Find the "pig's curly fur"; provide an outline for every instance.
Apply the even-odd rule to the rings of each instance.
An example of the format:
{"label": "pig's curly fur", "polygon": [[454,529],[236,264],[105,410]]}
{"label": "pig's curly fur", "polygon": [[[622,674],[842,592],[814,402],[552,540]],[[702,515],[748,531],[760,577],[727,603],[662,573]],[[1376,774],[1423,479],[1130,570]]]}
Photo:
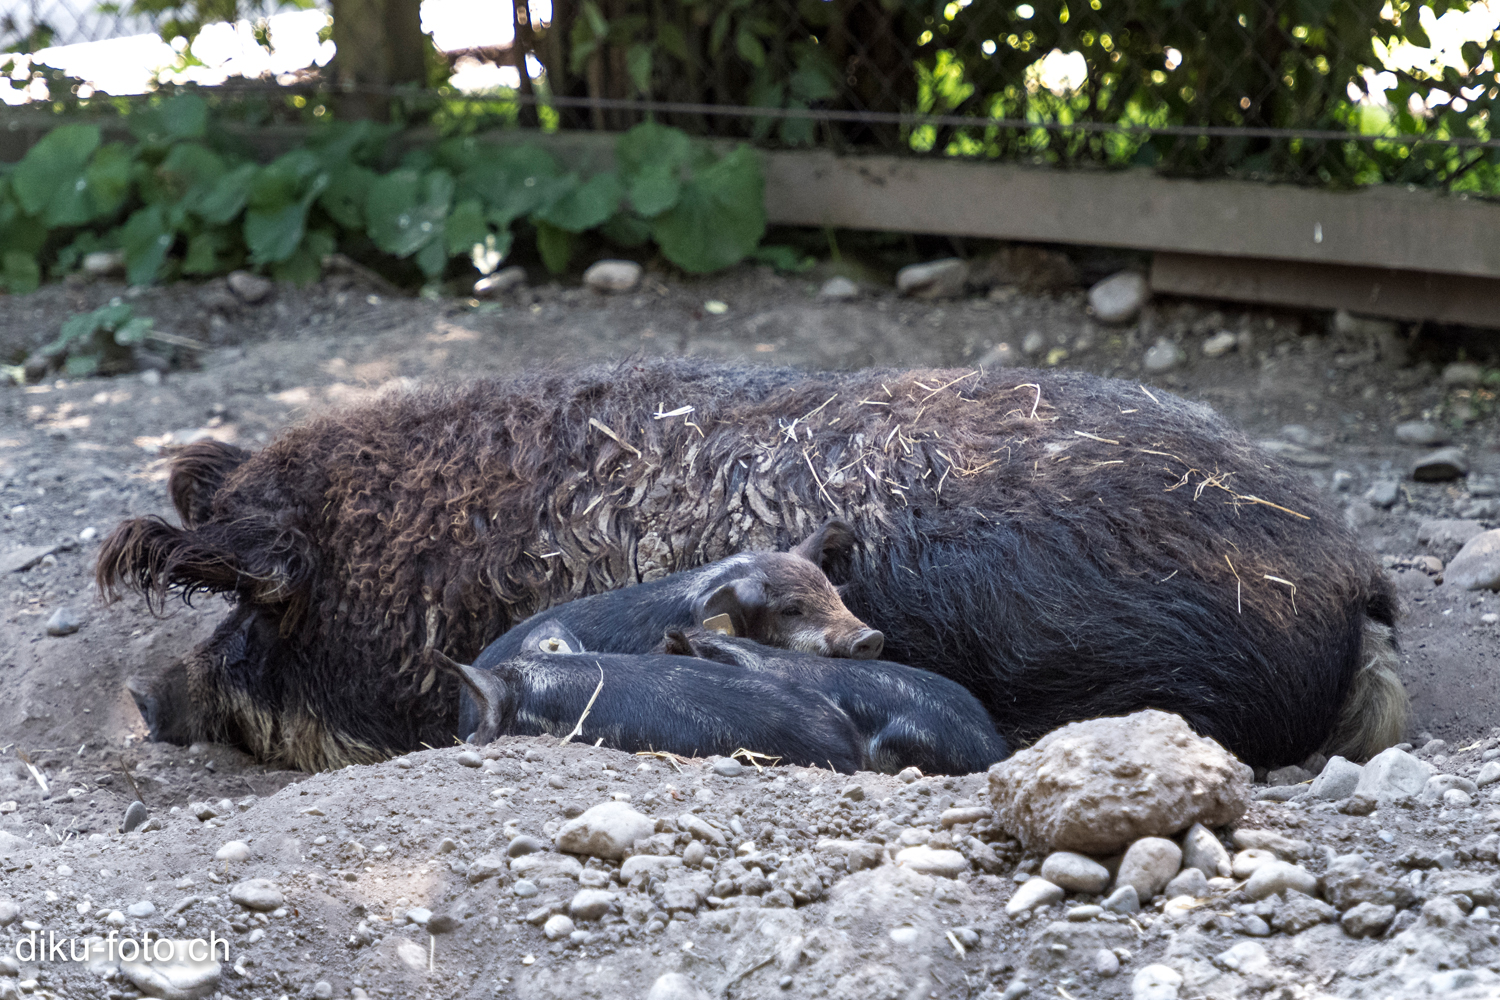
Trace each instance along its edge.
{"label": "pig's curly fur", "polygon": [[[814,373],[659,359],[418,390],[321,417],[285,432],[255,455],[205,442],[177,455],[171,490],[186,527],[147,518],[123,522],[103,545],[96,575],[106,593],[129,583],[160,605],[170,591],[225,593],[276,626],[277,641],[247,644],[243,622],[227,626],[162,679],[195,691],[192,717],[169,726],[178,738],[233,738],[269,762],[315,770],[450,742],[457,696],[451,679],[421,665],[428,646],[467,662],[511,623],[555,603],[713,560],[746,548],[784,548],[832,516],[851,522],[863,543],[841,564],[827,566],[853,612],[886,634],[886,658],[953,676],[977,695],[1015,746],[1068,721],[1153,707],[1177,712],[1252,764],[1290,764],[1321,748],[1363,758],[1400,738],[1406,703],[1395,667],[1394,590],[1326,502],[1207,408],[1128,383],[1068,372],[935,370]],[[654,417],[691,404],[687,415]]]}

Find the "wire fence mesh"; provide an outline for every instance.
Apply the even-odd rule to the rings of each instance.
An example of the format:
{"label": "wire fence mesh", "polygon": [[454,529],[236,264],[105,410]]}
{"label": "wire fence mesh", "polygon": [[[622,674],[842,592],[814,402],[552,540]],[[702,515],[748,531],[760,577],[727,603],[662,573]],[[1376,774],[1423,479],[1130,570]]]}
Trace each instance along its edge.
{"label": "wire fence mesh", "polygon": [[[281,94],[289,107],[335,109],[353,93],[399,102],[405,116],[459,129],[499,121],[551,127],[621,130],[649,117],[703,136],[749,139],[760,145],[969,157],[1070,167],[1150,166],[1168,174],[1203,177],[1237,176],[1331,186],[1394,182],[1500,195],[1500,148],[1491,123],[1500,89],[1500,2],[1362,0],[842,0],[489,0],[510,14],[512,38],[449,57],[503,71],[488,93],[384,88],[372,78],[312,70]],[[138,30],[142,21],[80,0],[11,0],[1,24],[13,49],[83,35]],[[333,37],[345,50],[386,44],[373,22],[334,24]]]}

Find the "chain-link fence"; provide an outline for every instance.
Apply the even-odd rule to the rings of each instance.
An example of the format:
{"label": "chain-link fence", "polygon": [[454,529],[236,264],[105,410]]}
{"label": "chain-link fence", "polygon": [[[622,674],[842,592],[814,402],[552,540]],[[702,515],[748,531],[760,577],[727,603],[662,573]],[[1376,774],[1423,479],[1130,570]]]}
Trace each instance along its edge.
{"label": "chain-link fence", "polygon": [[[1490,125],[1500,91],[1500,5],[1442,0],[1422,5],[1386,0],[964,0],[529,0],[489,0],[510,15],[513,38],[465,55],[506,70],[505,88],[466,97],[452,89],[389,91],[370,79],[311,74],[298,83],[298,105],[318,105],[321,88],[353,90],[384,101],[396,94],[419,114],[454,121],[458,104],[481,117],[571,128],[622,130],[649,116],[700,135],[751,139],[763,145],[959,156],[1075,167],[1149,165],[1173,175],[1250,177],[1340,187],[1387,181],[1500,194],[1500,148]],[[133,30],[138,21],[97,11],[88,0],[32,0],[9,11],[13,39],[36,38],[36,25],[67,11],[75,32]],[[386,44],[364,21],[332,30],[362,47]]]}

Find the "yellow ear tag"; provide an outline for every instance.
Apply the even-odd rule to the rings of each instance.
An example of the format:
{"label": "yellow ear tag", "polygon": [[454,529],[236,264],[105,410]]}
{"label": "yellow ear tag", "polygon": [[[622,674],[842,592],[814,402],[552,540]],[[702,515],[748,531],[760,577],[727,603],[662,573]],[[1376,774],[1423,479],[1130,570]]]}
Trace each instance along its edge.
{"label": "yellow ear tag", "polygon": [[720,614],[707,619],[702,622],[703,627],[732,637],[735,635],[730,615]]}

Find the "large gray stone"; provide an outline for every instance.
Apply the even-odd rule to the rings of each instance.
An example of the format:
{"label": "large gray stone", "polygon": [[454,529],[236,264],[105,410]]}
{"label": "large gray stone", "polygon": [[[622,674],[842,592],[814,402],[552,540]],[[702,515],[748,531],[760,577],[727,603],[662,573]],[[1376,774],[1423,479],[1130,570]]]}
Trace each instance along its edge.
{"label": "large gray stone", "polygon": [[1478,534],[1469,539],[1447,565],[1444,571],[1444,581],[1446,585],[1466,590],[1500,590],[1500,528]]}
{"label": "large gray stone", "polygon": [[1417,541],[1434,555],[1446,562],[1454,557],[1468,541],[1486,531],[1483,525],[1477,520],[1441,518],[1426,520],[1420,523],[1417,530]]}
{"label": "large gray stone", "polygon": [[1448,431],[1440,425],[1424,421],[1409,421],[1398,424],[1394,429],[1395,436],[1399,442],[1410,445],[1431,448],[1446,445],[1450,438]]}
{"label": "large gray stone", "polygon": [[1347,798],[1355,793],[1363,770],[1360,766],[1340,756],[1335,756],[1328,761],[1321,773],[1312,782],[1308,793],[1311,798],[1327,801],[1337,801]]}
{"label": "large gray stone", "polygon": [[1364,765],[1355,792],[1381,803],[1419,795],[1434,772],[1432,766],[1399,749],[1393,747],[1381,752]]}
{"label": "large gray stone", "polygon": [[649,838],[655,831],[655,821],[622,802],[607,802],[593,807],[566,823],[557,832],[553,840],[557,849],[568,853],[583,854],[611,860],[622,860],[632,848],[635,841]]}
{"label": "large gray stone", "polygon": [[1183,837],[1183,869],[1194,868],[1202,872],[1205,878],[1226,877],[1231,874],[1231,861],[1226,848],[1211,831],[1199,823],[1195,823]]}
{"label": "large gray stone", "polygon": [[1044,860],[1041,869],[1041,877],[1070,891],[1094,894],[1102,893],[1110,881],[1110,874],[1107,868],[1087,856],[1072,852],[1054,852]]}
{"label": "large gray stone", "polygon": [[[170,959],[159,961],[154,959],[159,946],[152,944],[153,961],[120,961],[119,969],[141,993],[164,1000],[197,1000],[214,992],[220,982],[221,974],[220,963],[210,958],[195,961],[190,952],[193,940],[171,940],[172,952]],[[196,950],[200,955],[206,950],[200,942]]]}
{"label": "large gray stone", "polygon": [[1426,453],[1415,461],[1412,468],[1412,478],[1421,481],[1450,481],[1467,475],[1470,465],[1466,454],[1461,447],[1445,447]]}
{"label": "large gray stone", "polygon": [[237,883],[230,888],[229,893],[231,900],[249,909],[260,911],[269,911],[277,909],[284,903],[284,896],[273,881],[263,878],[256,878]]}
{"label": "large gray stone", "polygon": [[1006,912],[1011,915],[1062,901],[1067,893],[1063,888],[1043,878],[1032,878],[1016,889],[1006,906]]}
{"label": "large gray stone", "polygon": [[1140,900],[1147,901],[1159,893],[1181,869],[1182,853],[1177,844],[1164,838],[1147,837],[1136,841],[1126,852],[1120,864],[1116,879],[1116,886],[1133,885]]}
{"label": "large gray stone", "polygon": [[963,293],[968,277],[968,265],[962,260],[955,257],[906,266],[898,272],[896,279],[897,290],[902,294],[915,297],[931,299],[953,297]]}
{"label": "large gray stone", "polygon": [[1123,271],[1104,279],[1093,286],[1088,293],[1089,304],[1099,322],[1114,324],[1128,323],[1136,318],[1151,295],[1145,276],[1135,271]]}
{"label": "large gray stone", "polygon": [[1249,805],[1252,771],[1211,740],[1197,736],[1178,715],[1146,709],[1121,718],[1104,718],[1066,725],[989,769],[989,783],[998,825],[1032,848],[1064,850],[1099,856],[1115,854],[1142,837],[1170,837],[1198,822],[1211,828],[1235,822]]}

